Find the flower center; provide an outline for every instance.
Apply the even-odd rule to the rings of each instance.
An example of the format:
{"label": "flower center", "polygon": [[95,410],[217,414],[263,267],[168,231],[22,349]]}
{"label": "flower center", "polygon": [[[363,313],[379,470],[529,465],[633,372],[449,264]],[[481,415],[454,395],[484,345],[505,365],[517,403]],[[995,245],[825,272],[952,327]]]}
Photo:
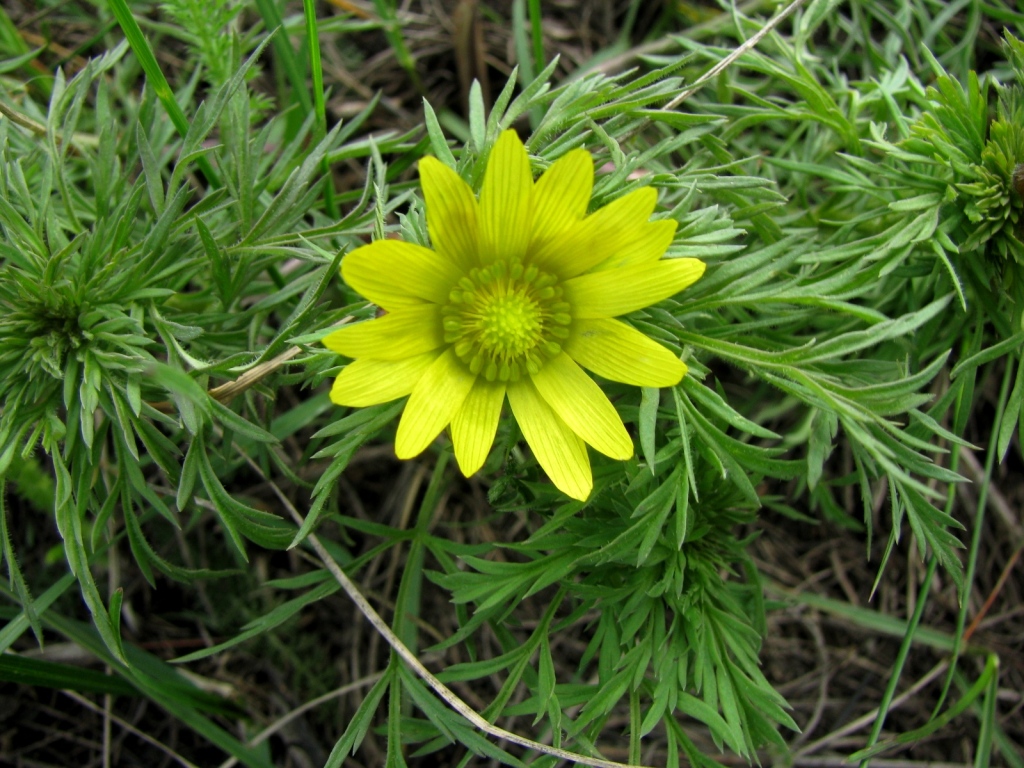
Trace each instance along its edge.
{"label": "flower center", "polygon": [[454,345],[455,352],[474,374],[481,374],[489,381],[516,381],[524,371],[535,375],[545,362],[561,352],[561,342],[569,336],[570,305],[562,299],[563,292],[556,277],[516,261],[500,261],[486,267],[473,269],[454,286],[442,311],[446,342]]}
{"label": "flower center", "polygon": [[522,293],[515,293],[510,295],[492,295],[485,298],[482,304],[479,323],[479,340],[482,347],[493,354],[517,356],[522,355],[538,343],[542,326],[538,305],[532,298]]}

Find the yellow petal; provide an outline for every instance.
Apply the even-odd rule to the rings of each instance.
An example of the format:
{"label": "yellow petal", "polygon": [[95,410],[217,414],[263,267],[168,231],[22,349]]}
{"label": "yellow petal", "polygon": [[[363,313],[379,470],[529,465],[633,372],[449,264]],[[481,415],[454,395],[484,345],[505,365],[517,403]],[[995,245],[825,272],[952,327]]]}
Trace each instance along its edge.
{"label": "yellow petal", "polygon": [[554,163],[538,180],[534,188],[532,203],[532,222],[530,226],[531,239],[528,248],[528,254],[537,253],[558,236],[583,219],[591,196],[594,172],[592,157],[583,148],[571,151]]}
{"label": "yellow petal", "polygon": [[440,303],[446,302],[452,287],[462,275],[459,269],[434,251],[414,244],[396,240],[379,240],[350,252],[342,261],[342,275],[346,283],[370,301],[390,311],[421,303],[425,300]]}
{"label": "yellow petal", "polygon": [[531,256],[531,260],[543,269],[553,272],[564,279],[579,275],[630,247],[642,235],[657,201],[657,192],[651,187],[644,187],[628,194],[603,207],[540,247]]}
{"label": "yellow petal", "polygon": [[597,450],[613,458],[623,460],[633,456],[633,444],[617,412],[600,387],[564,352],[543,365],[539,372],[532,376],[532,381],[539,393],[556,414],[578,435]]}
{"label": "yellow petal", "polygon": [[466,271],[479,264],[478,247],[478,205],[472,190],[454,171],[433,157],[425,157],[419,161],[419,171],[426,207],[427,224],[432,244],[438,253],[453,264]]}
{"label": "yellow petal", "polygon": [[423,451],[451,421],[463,404],[472,387],[476,377],[461,364],[453,349],[449,348],[430,364],[416,384],[404,409],[397,432],[395,448],[397,456],[402,459],[412,458]]}
{"label": "yellow petal", "polygon": [[451,423],[455,455],[461,470],[465,476],[469,477],[480,469],[486,460],[494,440],[505,395],[505,384],[500,382],[487,382],[479,377]]}
{"label": "yellow petal", "polygon": [[639,236],[592,269],[591,271],[597,271],[617,268],[657,260],[662,257],[673,240],[678,223],[674,219],[646,222]]}
{"label": "yellow petal", "polygon": [[658,387],[675,386],[687,372],[687,366],[670,351],[645,335],[618,320],[609,319],[578,320],[573,326],[572,333],[564,346],[565,352],[582,366],[607,379],[637,386]]}
{"label": "yellow petal", "polygon": [[362,358],[350,363],[335,380],[330,393],[331,400],[339,406],[363,407],[388,402],[409,394],[432,362],[439,356],[437,352],[430,352],[394,362]]}
{"label": "yellow petal", "polygon": [[353,358],[368,357],[380,360],[399,360],[436,349],[444,344],[441,320],[441,307],[435,304],[419,304],[402,308],[379,318],[342,327],[323,338],[323,345],[335,352]]}
{"label": "yellow petal", "polygon": [[507,391],[510,406],[523,434],[541,467],[559,490],[575,499],[584,500],[589,496],[593,484],[589,459],[584,442],[555,413],[539,394],[529,379],[525,378],[514,384],[510,384]]}
{"label": "yellow petal", "polygon": [[491,149],[479,200],[480,260],[485,264],[501,259],[505,260],[520,259],[524,256],[529,238],[531,195],[533,184],[528,154],[514,130],[504,131]]}
{"label": "yellow petal", "polygon": [[654,304],[677,293],[692,284],[704,273],[705,263],[691,257],[653,261],[579,276],[563,283],[565,299],[571,304],[573,317],[577,319],[603,318],[619,316]]}

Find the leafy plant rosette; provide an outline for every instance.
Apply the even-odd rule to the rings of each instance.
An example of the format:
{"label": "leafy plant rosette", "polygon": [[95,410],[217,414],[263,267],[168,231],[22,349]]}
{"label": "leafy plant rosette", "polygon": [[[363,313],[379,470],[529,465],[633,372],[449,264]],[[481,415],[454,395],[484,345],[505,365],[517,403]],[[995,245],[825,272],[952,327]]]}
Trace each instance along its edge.
{"label": "leafy plant rosette", "polygon": [[[593,739],[622,697],[650,702],[630,731],[637,741],[664,721],[675,744],[696,758],[699,752],[674,719],[681,712],[706,724],[716,744],[750,757],[767,742],[783,746],[777,725],[797,729],[784,702],[761,672],[756,659],[766,625],[759,582],[736,528],[751,521],[751,500],[735,487],[716,483],[713,467],[696,454],[684,463],[678,438],[659,454],[660,472],[649,449],[642,464],[618,409],[584,368],[605,380],[644,388],[643,429],[655,430],[659,388],[677,386],[689,370],[678,354],[619,318],[679,294],[704,274],[705,264],[693,257],[663,258],[679,226],[672,218],[650,219],[659,195],[652,186],[642,186],[589,213],[595,162],[583,148],[567,151],[534,181],[529,155],[514,130],[498,134],[488,154],[479,197],[453,169],[431,156],[419,161],[430,247],[386,237],[356,249],[342,259],[343,281],[383,310],[383,315],[331,331],[322,341],[331,350],[352,359],[335,379],[330,397],[338,406],[374,407],[407,396],[394,441],[398,458],[418,457],[447,428],[459,469],[468,477],[488,464],[491,501],[501,510],[526,510],[540,515],[542,523],[526,541],[499,544],[512,561],[461,554],[468,571],[456,566],[441,541],[427,546],[446,568],[427,575],[450,592],[456,605],[474,606],[457,636],[437,647],[465,641],[487,624],[497,629],[507,653],[499,659],[461,665],[445,674],[466,680],[504,668],[510,674],[492,713],[508,707],[504,692],[533,676],[531,657],[539,651],[539,680],[527,684],[534,695],[505,713],[529,712],[567,738]],[[580,669],[597,664],[597,685],[557,685],[551,666],[551,631],[560,612],[574,618],[596,610]],[[493,478],[495,471],[515,472],[514,443],[503,440],[504,462],[488,462],[506,397],[517,426],[539,465],[563,496],[533,484],[525,496],[508,492],[509,478]],[[503,618],[540,590],[554,590],[541,623],[525,643],[512,639]],[[586,445],[615,460],[602,464],[596,490]],[[583,707],[572,721],[562,714],[570,707]],[[677,409],[690,398],[676,393]]]}

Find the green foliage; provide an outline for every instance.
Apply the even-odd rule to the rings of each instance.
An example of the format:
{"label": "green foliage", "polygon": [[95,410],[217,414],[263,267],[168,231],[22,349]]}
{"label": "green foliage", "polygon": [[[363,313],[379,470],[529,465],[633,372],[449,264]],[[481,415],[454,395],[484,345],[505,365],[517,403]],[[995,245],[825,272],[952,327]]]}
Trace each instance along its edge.
{"label": "green foliage", "polygon": [[[72,569],[81,579],[86,600],[110,651],[122,656],[115,623],[90,574],[89,559],[115,508],[119,506],[134,556],[151,583],[153,568],[178,579],[199,576],[158,556],[139,522],[155,515],[180,528],[179,513],[189,511],[197,474],[228,535],[244,558],[245,540],[282,548],[295,536],[291,524],[232,498],[219,479],[233,462],[206,451],[207,441],[231,441],[232,435],[270,445],[278,440],[256,419],[247,419],[215,400],[199,382],[234,377],[274,356],[306,321],[336,270],[336,259],[300,244],[338,237],[360,220],[356,210],[341,224],[326,221],[298,236],[293,227],[319,193],[314,174],[323,155],[337,148],[337,130],[299,157],[302,136],[283,144],[277,120],[251,135],[247,99],[233,99],[244,80],[248,64],[198,109],[187,134],[179,141],[155,109],[151,95],[134,112],[115,108],[118,97],[101,77],[123,56],[124,48],[92,64],[67,84],[57,77],[42,141],[5,125],[0,216],[6,232],[0,302],[2,307],[0,455],[5,469],[17,454],[26,459],[39,445],[52,461],[56,486],[55,511]],[[200,196],[190,176],[201,157],[214,161],[227,186]],[[179,488],[176,510],[145,478],[155,472]],[[220,148],[201,146],[216,128],[238,140]],[[283,253],[297,258],[289,282],[277,274]],[[84,130],[98,137],[92,148],[67,140]],[[97,99],[94,113],[82,109],[88,98]],[[120,169],[141,168],[134,180]],[[96,472],[103,464],[116,468],[108,475]]]}
{"label": "green foliage", "polygon": [[179,26],[190,51],[208,72],[208,80],[219,87],[230,79],[236,67],[233,62],[233,38],[229,31],[229,27],[242,9],[243,5],[232,0],[216,0],[212,2],[201,2],[197,0],[169,0],[162,5],[162,10]]}
{"label": "green foliage", "polygon": [[[979,549],[975,531],[965,557],[954,499],[960,449],[988,438],[988,474],[1024,428],[1024,87],[1024,44],[1006,32],[1003,69],[978,73],[962,37],[990,17],[1022,27],[1020,15],[999,3],[950,14],[930,6],[815,2],[678,111],[661,107],[762,23],[728,14],[619,75],[583,71],[559,82],[555,60],[544,68],[540,3],[529,3],[528,53],[488,112],[479,86],[471,90],[467,122],[425,102],[422,131],[369,133],[364,124],[378,104],[331,128],[322,92],[293,94],[303,108],[297,121],[256,91],[253,66],[262,54],[294,84],[306,78],[290,39],[242,29],[241,3],[165,2],[163,23],[202,66],[202,76],[183,77],[173,90],[129,5],[113,0],[110,8],[127,39],[67,79],[59,69],[46,89],[13,80],[26,60],[5,26],[0,148],[0,534],[9,601],[0,649],[7,652],[26,633],[54,632],[86,647],[113,670],[81,678],[79,689],[147,697],[249,767],[268,763],[210,717],[239,717],[238,706],[205,693],[121,636],[122,591],[101,586],[111,548],[128,551],[150,586],[245,573],[270,601],[224,619],[226,640],[175,660],[186,665],[285,630],[293,618],[340,589],[311,537],[354,579],[381,552],[404,558],[391,630],[415,653],[424,590],[439,588],[452,603],[458,631],[426,651],[461,653],[437,675],[444,683],[498,684],[480,713],[490,722],[513,718],[535,738],[595,759],[627,712],[631,759],[654,731],[693,764],[716,765],[687,735],[701,728],[717,747],[753,761],[767,748],[782,750],[797,724],[758,664],[766,629],[765,580],[747,550],[766,507],[813,524],[822,519],[885,541],[878,576],[906,538],[957,587],[962,631]],[[374,315],[337,278],[343,254],[373,234],[429,244],[423,202],[409,169],[425,152],[436,155],[478,189],[492,142],[511,125],[521,129],[537,173],[576,146],[593,152],[598,169],[593,209],[646,184],[659,190],[658,213],[679,225],[667,257],[698,257],[708,264],[706,276],[680,296],[625,319],[684,358],[691,371],[679,386],[659,392],[601,382],[637,439],[637,457],[625,463],[594,457],[595,492],[586,503],[568,502],[548,483],[507,419],[481,477],[491,514],[520,522],[514,541],[486,541],[434,521],[438,506],[458,482],[442,438],[421,462],[434,470],[414,522],[396,527],[349,512],[343,501],[345,472],[368,442],[389,442],[401,402],[341,412],[325,397],[330,378],[346,363],[318,344],[335,324]],[[528,753],[495,746],[394,654],[337,741],[328,765],[341,765],[379,723],[390,765],[402,765],[407,744],[427,755],[449,744],[514,765],[530,764]],[[5,490],[52,515],[70,573],[50,584],[24,565],[31,546],[15,536]],[[984,754],[1006,746],[995,719],[996,660],[973,683],[949,673],[966,693],[944,715],[903,738],[875,745],[885,717],[856,759],[932,734],[984,695]],[[295,548],[313,570],[259,585],[251,553]],[[378,1],[377,24],[417,90],[422,86],[393,2]],[[68,670],[3,655],[0,679],[67,686]],[[199,569],[165,542],[194,540],[203,527],[218,532],[224,561]],[[1004,381],[991,431],[971,432],[981,377],[992,372]],[[314,4],[304,4],[314,84],[322,79]],[[362,186],[336,190],[332,163],[360,164]],[[91,615],[91,626],[74,619],[57,599],[77,587]],[[558,658],[564,637],[583,638],[579,658]],[[254,499],[253,482],[292,491]],[[500,654],[478,654],[483,636],[496,639]],[[299,461],[280,447],[289,439],[302,443]],[[916,643],[919,613],[903,632]],[[280,11],[259,3],[265,20]]]}
{"label": "green foliage", "polygon": [[[743,543],[732,534],[737,525],[751,520],[750,504],[737,489],[717,483],[704,471],[699,501],[692,501],[683,464],[654,478],[647,468],[633,464],[626,483],[607,487],[594,509],[562,509],[523,544],[505,546],[525,562],[495,562],[467,555],[461,559],[474,570],[438,574],[434,579],[451,591],[455,603],[475,603],[476,612],[466,628],[501,615],[511,598],[524,598],[558,583],[562,586],[548,613],[566,603],[576,615],[597,610],[590,643],[580,660],[579,678],[594,663],[598,681],[591,685],[556,685],[551,676],[545,623],[524,646],[510,635],[502,669],[529,658],[539,643],[540,655],[532,697],[508,710],[509,714],[532,714],[536,720],[549,719],[552,731],[595,738],[617,702],[629,691],[641,692],[648,701],[639,734],[648,734],[661,719],[682,712],[707,724],[716,743],[748,757],[767,742],[781,743],[774,726],[796,727],[785,711],[785,704],[759,671],[757,657],[765,620],[757,586],[732,580],[749,565]],[[446,678],[461,680],[494,673],[495,663],[489,660],[450,668]],[[584,705],[573,720],[562,714],[567,707]],[[659,455],[667,462],[673,458],[664,451]]]}

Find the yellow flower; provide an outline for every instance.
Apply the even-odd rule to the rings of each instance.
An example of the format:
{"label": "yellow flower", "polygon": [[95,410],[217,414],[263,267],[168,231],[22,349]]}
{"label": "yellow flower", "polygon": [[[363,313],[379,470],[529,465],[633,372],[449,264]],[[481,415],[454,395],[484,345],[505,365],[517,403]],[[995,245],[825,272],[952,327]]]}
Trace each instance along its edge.
{"label": "yellow flower", "polygon": [[335,380],[330,397],[339,405],[364,407],[410,395],[397,430],[395,451],[401,459],[417,456],[450,424],[457,464],[467,477],[481,468],[492,446],[505,397],[535,457],[556,486],[572,498],[587,499],[593,484],[586,444],[617,460],[633,456],[633,443],[613,405],[582,367],[610,380],[658,388],[677,384],[688,369],[673,353],[614,317],[646,307],[684,290],[704,273],[705,263],[692,258],[660,259],[675,235],[675,221],[649,221],[657,196],[653,188],[638,189],[587,216],[594,171],[590,155],[580,148],[567,153],[534,183],[528,154],[514,131],[505,131],[492,148],[479,199],[454,171],[430,156],[419,163],[432,250],[397,240],[380,240],[352,251],[341,263],[345,282],[388,314],[334,331],[322,341],[331,350],[354,359]]}

